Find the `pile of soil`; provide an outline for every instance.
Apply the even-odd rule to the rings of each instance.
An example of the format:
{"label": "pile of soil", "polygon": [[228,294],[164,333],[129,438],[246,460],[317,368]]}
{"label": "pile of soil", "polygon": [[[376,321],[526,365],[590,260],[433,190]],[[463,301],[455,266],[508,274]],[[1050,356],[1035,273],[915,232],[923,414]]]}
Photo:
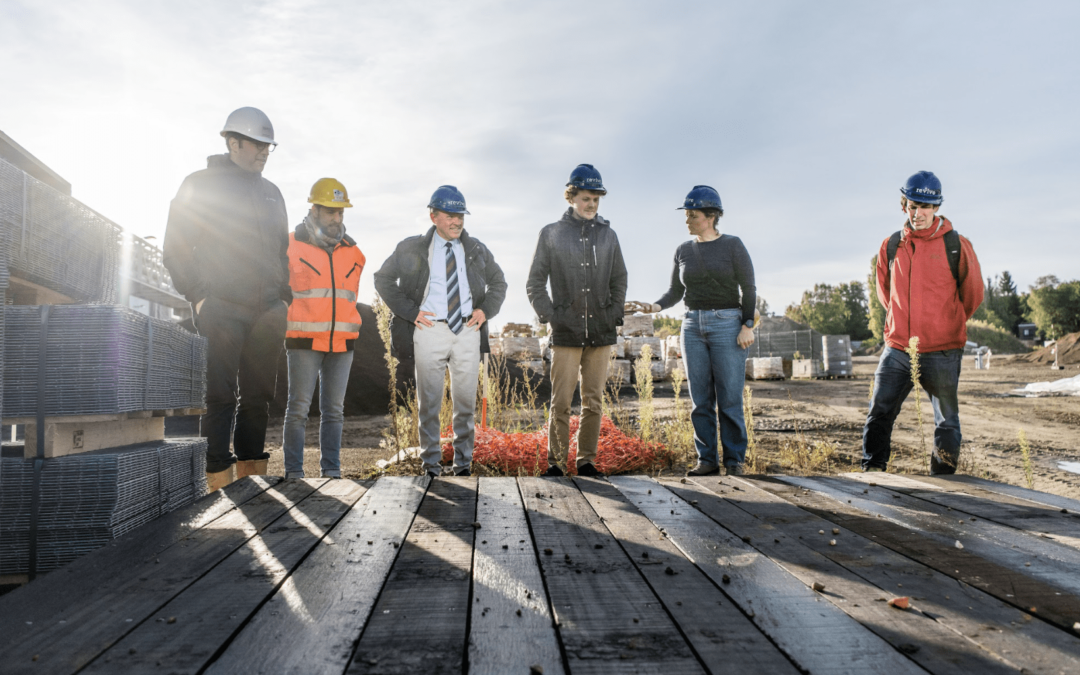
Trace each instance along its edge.
{"label": "pile of soil", "polygon": [[1056,358],[1053,352],[1056,346],[1058,362],[1062,365],[1073,365],[1080,364],[1080,332],[1069,334],[1058,340],[1055,345],[1044,347],[1019,358],[1025,361],[1042,364],[1052,364]]}

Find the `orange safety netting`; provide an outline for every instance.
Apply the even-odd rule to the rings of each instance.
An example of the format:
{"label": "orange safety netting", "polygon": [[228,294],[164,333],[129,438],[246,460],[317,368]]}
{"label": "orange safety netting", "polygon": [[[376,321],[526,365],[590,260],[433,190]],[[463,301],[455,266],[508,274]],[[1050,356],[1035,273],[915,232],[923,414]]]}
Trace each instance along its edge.
{"label": "orange safety netting", "polygon": [[[492,428],[482,428],[478,426],[475,431],[473,463],[484,465],[505,475],[535,474],[547,469],[547,429],[524,433],[505,433]],[[621,431],[607,416],[602,418],[595,465],[602,473],[613,474],[652,469],[670,463],[670,453],[663,444],[646,442]],[[574,416],[570,421],[569,473],[576,474],[577,432],[581,418]],[[443,461],[450,462],[453,456],[453,445],[448,443],[443,446]],[[452,429],[448,427],[443,436],[453,436]]]}

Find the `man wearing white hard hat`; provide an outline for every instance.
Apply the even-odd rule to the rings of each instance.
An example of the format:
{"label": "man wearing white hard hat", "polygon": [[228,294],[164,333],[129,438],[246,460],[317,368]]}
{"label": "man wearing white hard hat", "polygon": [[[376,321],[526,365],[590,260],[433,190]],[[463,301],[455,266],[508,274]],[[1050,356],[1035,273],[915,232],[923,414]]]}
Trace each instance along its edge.
{"label": "man wearing white hard hat", "polygon": [[284,200],[278,188],[261,175],[275,142],[272,123],[263,111],[247,106],[231,113],[219,135],[225,138],[227,154],[209,156],[207,168],[187,176],[171,205],[164,243],[164,262],[178,291],[191,303],[195,325],[208,342],[206,411],[201,424],[202,435],[208,439],[207,476],[211,491],[230,483],[235,462],[237,477],[266,473],[268,456],[264,447],[270,405],[275,393],[277,363],[285,338],[287,304],[292,301],[288,271],[289,228]]}

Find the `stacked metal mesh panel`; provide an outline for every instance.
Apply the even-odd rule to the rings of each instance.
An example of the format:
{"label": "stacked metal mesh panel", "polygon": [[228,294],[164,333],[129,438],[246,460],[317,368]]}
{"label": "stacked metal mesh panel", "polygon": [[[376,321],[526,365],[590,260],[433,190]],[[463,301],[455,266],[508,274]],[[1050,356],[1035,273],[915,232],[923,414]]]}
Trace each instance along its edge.
{"label": "stacked metal mesh panel", "polygon": [[[205,470],[206,441],[202,439],[173,439],[169,441],[50,459],[42,465],[40,510],[38,522],[38,572],[54,569],[108,543],[112,539],[160,516],[192,502],[207,493]],[[0,473],[0,574],[23,574],[29,569],[30,513],[34,459],[3,458]]]}
{"label": "stacked metal mesh panel", "polygon": [[[58,305],[50,308],[46,354],[45,414],[49,416],[105,414],[180,408],[203,408],[205,402],[206,340],[170,322],[152,318],[123,307],[106,305]],[[35,415],[37,408],[37,372],[41,335],[41,307],[10,306],[5,308],[6,338],[3,346],[5,415],[10,417]]]}
{"label": "stacked metal mesh panel", "polygon": [[74,199],[39,181],[8,162],[0,160],[0,228],[9,233],[5,255],[11,268],[19,277],[46,287],[82,302],[116,303],[121,261],[121,228]]}
{"label": "stacked metal mesh panel", "polygon": [[756,335],[755,343],[748,349],[748,358],[758,358],[776,356],[792,359],[797,351],[802,359],[822,360],[822,351],[821,334],[816,331],[810,330],[767,332],[759,330]]}
{"label": "stacked metal mesh panel", "polygon": [[7,289],[9,282],[9,274],[6,260],[7,242],[7,232],[0,226],[0,419],[3,419],[3,396],[4,368],[2,356],[4,343],[5,329],[4,312],[3,308],[6,306],[7,294]]}

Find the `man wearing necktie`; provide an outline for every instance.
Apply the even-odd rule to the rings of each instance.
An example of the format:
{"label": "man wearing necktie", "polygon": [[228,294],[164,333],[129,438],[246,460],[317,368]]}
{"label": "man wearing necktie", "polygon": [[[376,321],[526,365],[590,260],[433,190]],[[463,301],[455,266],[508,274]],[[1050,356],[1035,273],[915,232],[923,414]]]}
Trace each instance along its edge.
{"label": "man wearing necktie", "polygon": [[415,359],[421,453],[425,471],[433,477],[441,475],[439,414],[444,394],[444,377],[449,368],[453,409],[454,453],[453,474],[470,476],[480,355],[489,351],[487,321],[497,314],[505,298],[507,286],[502,271],[485,245],[470,236],[464,229],[465,199],[456,187],[444,184],[435,191],[428,205],[432,226],[425,235],[411,237],[401,242],[374,277],[377,292],[394,314],[392,329],[392,352],[401,360]]}

